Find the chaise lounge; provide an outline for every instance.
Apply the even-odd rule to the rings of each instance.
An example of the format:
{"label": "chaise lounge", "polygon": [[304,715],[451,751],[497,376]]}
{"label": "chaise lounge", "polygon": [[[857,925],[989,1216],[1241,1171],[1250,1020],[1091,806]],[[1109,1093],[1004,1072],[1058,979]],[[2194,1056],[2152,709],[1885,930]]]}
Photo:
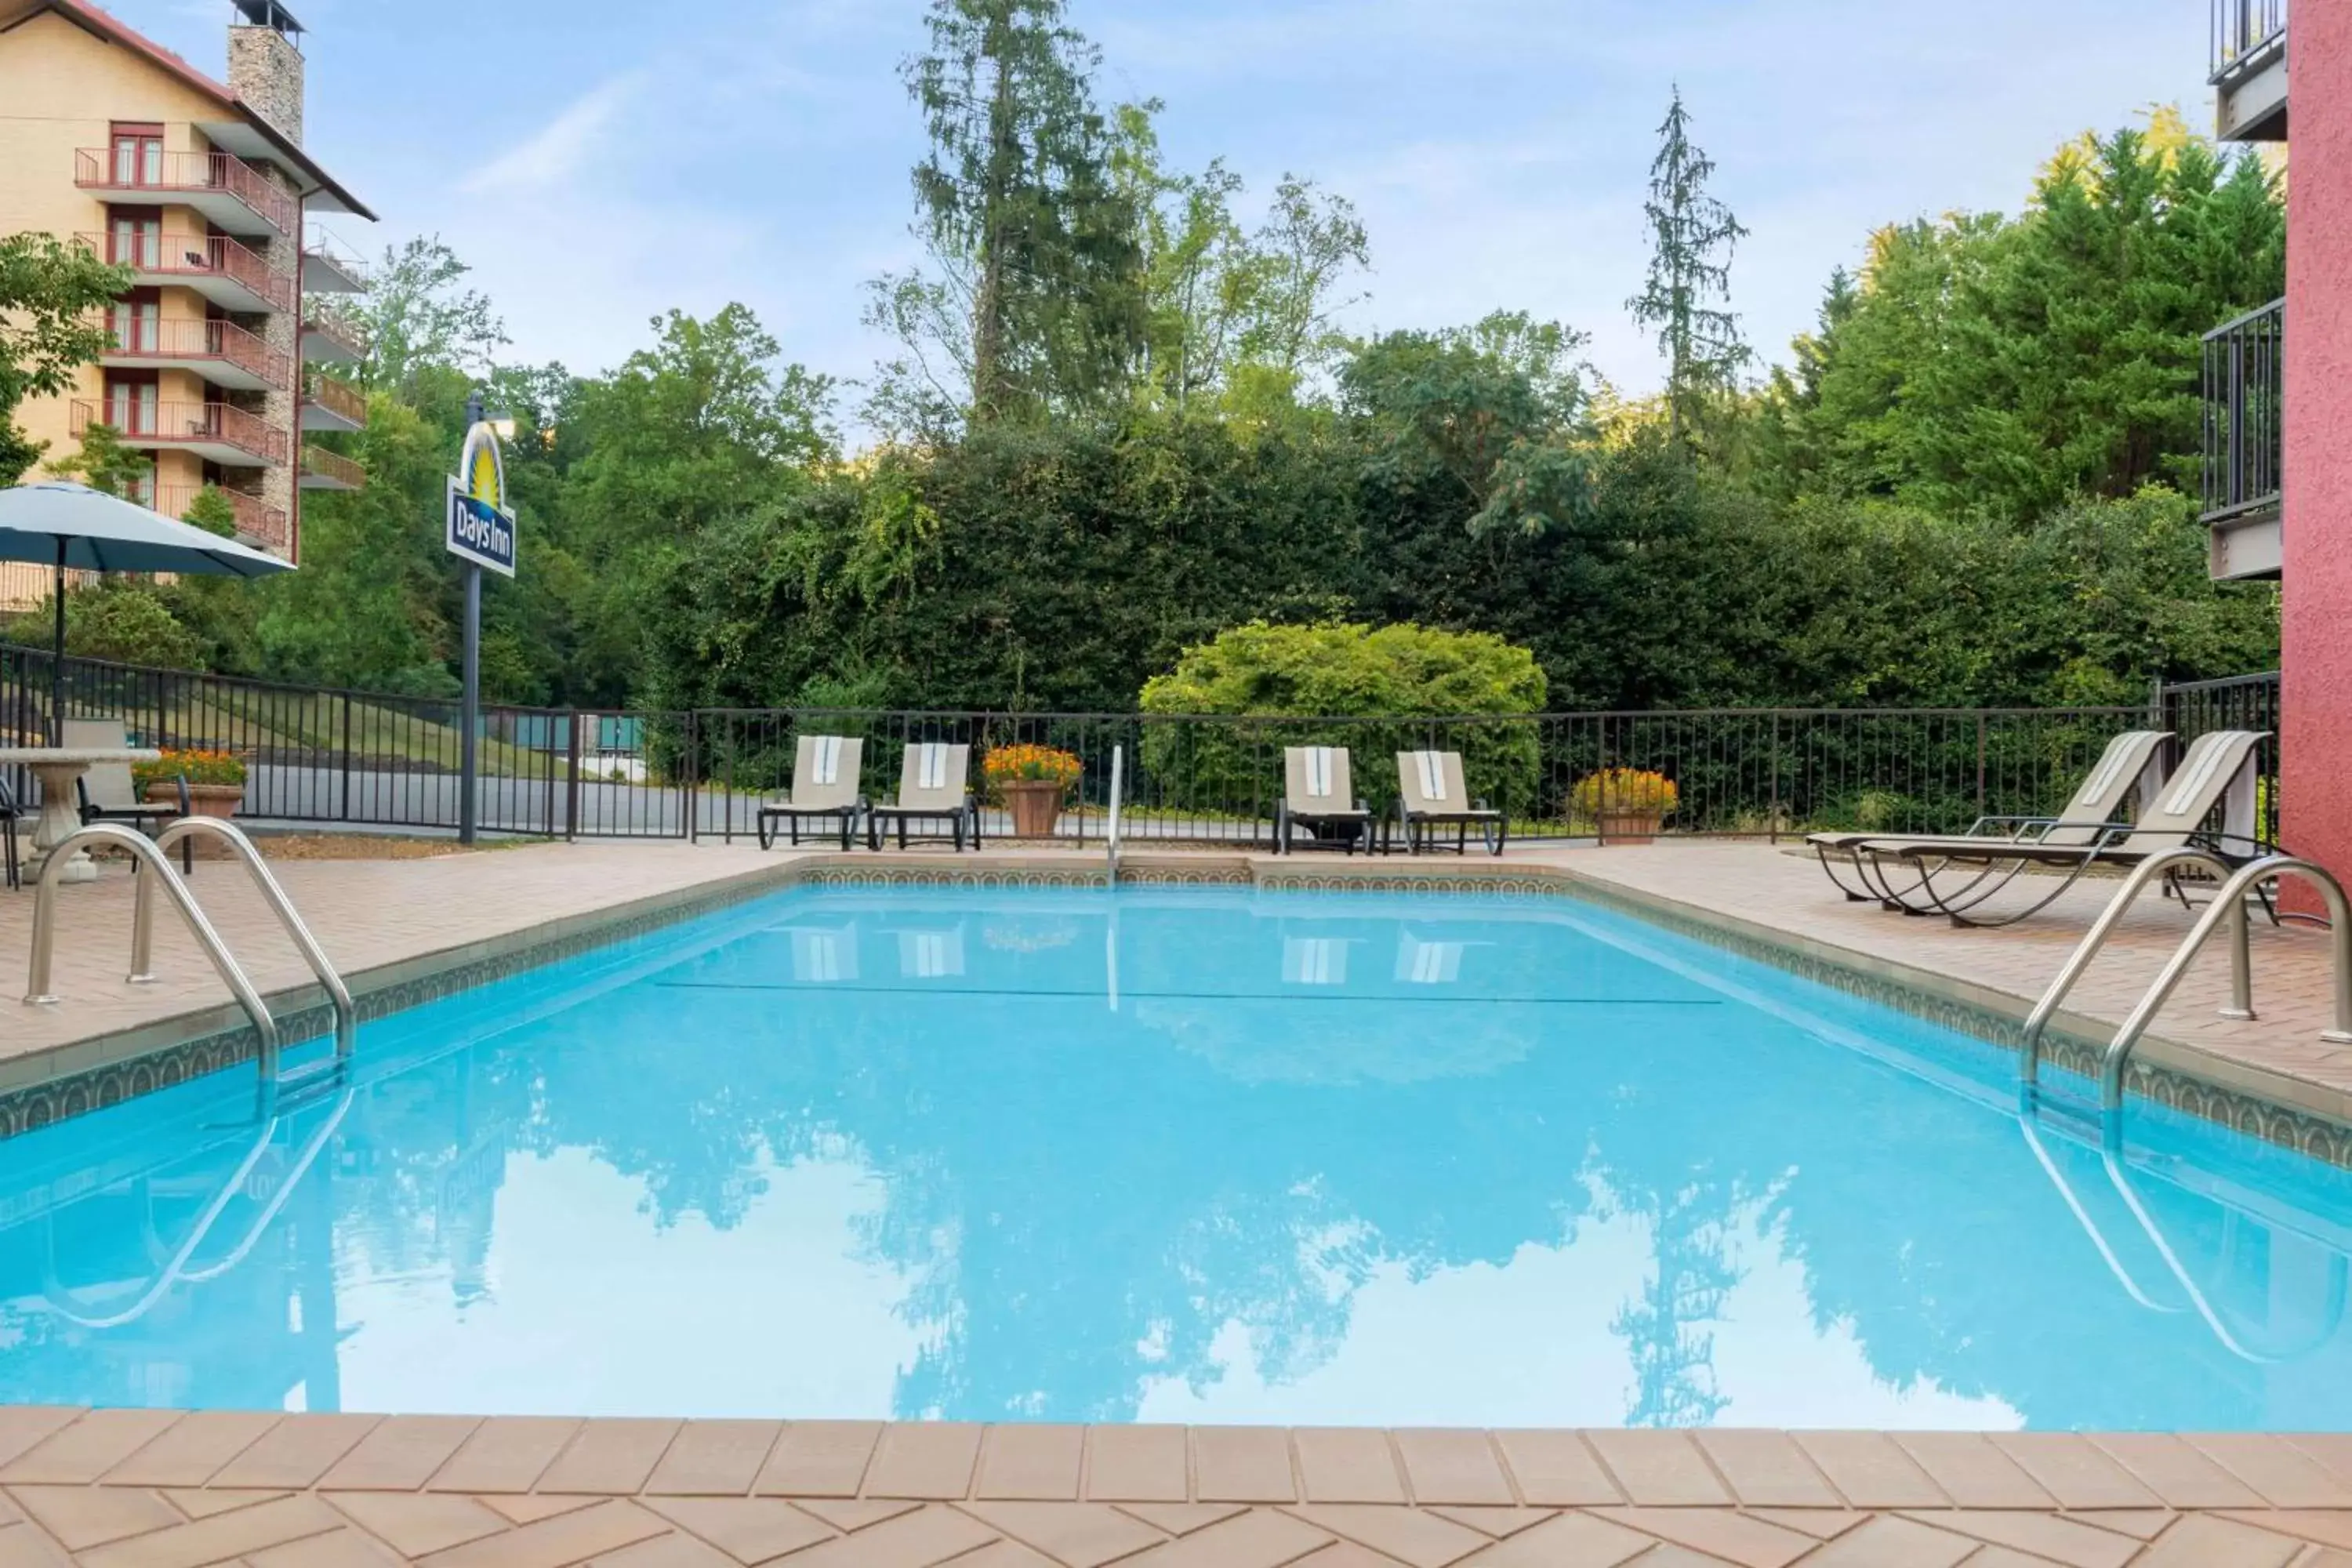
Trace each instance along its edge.
{"label": "chaise lounge", "polygon": [[781,823],[792,845],[798,846],[803,820],[837,822],[841,849],[849,851],[865,802],[858,791],[863,741],[837,736],[802,735],[797,742],[794,771],[786,800],[762,805],[757,817],[758,838],[762,850],[772,847]]}
{"label": "chaise lounge", "polygon": [[965,744],[929,742],[911,743],[904,749],[899,786],[895,802],[869,805],[866,811],[868,847],[879,851],[885,821],[895,825],[898,847],[903,850],[908,844],[908,824],[913,821],[946,822],[956,850],[961,852],[968,838],[973,850],[981,847],[981,822],[977,803],[968,786],[971,747]]}
{"label": "chaise lounge", "polygon": [[1502,854],[1507,831],[1503,813],[1469,797],[1460,752],[1423,751],[1397,752],[1400,784],[1399,821],[1403,827],[1408,853],[1416,854],[1436,839],[1435,829],[1454,826],[1456,854],[1465,854],[1470,829],[1477,826],[1490,853]]}
{"label": "chaise lounge", "polygon": [[1312,836],[1311,842],[1320,847],[1340,846],[1352,856],[1360,843],[1370,853],[1374,817],[1366,804],[1353,795],[1350,754],[1345,747],[1304,746],[1285,748],[1286,794],[1276,808],[1276,853],[1292,853],[1300,829]]}
{"label": "chaise lounge", "polygon": [[[1890,861],[1917,879],[1892,902],[1909,915],[1944,914],[1962,927],[1998,927],[2016,923],[2043,910],[2094,868],[2127,870],[2161,851],[2187,847],[2208,849],[2231,865],[2245,862],[2264,852],[2256,832],[2256,750],[2267,732],[2223,731],[2199,737],[2135,824],[2108,826],[2083,845],[2013,840],[1955,838],[1937,843],[1887,841],[1859,846],[1856,853],[1873,861],[1874,883],[1892,887]],[[2055,871],[2055,887],[2022,910],[1996,919],[1970,913],[2030,868]],[[2166,892],[2188,899],[2179,877],[2168,876]],[[2219,831],[2205,826],[2218,807],[2224,816]]]}

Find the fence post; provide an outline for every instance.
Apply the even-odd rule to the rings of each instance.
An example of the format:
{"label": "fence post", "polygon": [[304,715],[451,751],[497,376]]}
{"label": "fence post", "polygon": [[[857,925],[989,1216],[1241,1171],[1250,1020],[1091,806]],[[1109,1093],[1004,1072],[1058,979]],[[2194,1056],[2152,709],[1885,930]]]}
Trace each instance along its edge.
{"label": "fence post", "polygon": [[1779,824],[1779,791],[1781,760],[1780,735],[1781,714],[1776,709],[1771,715],[1771,737],[1769,755],[1770,784],[1768,795],[1768,832],[1769,844],[1777,846],[1780,837]]}
{"label": "fence post", "polygon": [[582,797],[582,780],[581,775],[583,753],[582,738],[583,715],[574,710],[568,718],[567,768],[568,778],[565,815],[565,836],[567,842],[576,841]]}
{"label": "fence post", "polygon": [[1980,710],[1977,715],[1976,774],[1976,816],[1981,821],[1987,811],[1986,782],[1987,765],[1987,715]]}
{"label": "fence post", "polygon": [[351,820],[352,760],[352,697],[347,689],[341,699],[341,802],[338,819],[347,825]]}
{"label": "fence post", "polygon": [[688,710],[686,715],[685,760],[687,766],[682,797],[686,811],[685,836],[690,844],[698,844],[699,834],[698,807],[699,799],[698,710]]}

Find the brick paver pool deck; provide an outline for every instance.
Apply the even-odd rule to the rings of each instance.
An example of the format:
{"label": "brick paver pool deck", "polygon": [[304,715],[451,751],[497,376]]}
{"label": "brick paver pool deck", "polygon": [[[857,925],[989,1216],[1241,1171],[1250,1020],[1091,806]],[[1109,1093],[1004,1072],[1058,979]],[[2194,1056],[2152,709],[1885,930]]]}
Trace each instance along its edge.
{"label": "brick paver pool deck", "polygon": [[1509,1431],[931,1425],[205,1414],[17,1408],[0,1412],[0,1563],[96,1568],[372,1568],[402,1560],[454,1568],[724,1568],[781,1563],[786,1568],[1095,1568],[1113,1563],[1162,1568],[2338,1568],[2352,1563],[2352,1437],[1606,1431]]}
{"label": "brick paver pool deck", "polygon": [[[459,1568],[1095,1568],[1114,1563],[1194,1568],[1494,1565],[1990,1568],[2055,1563],[2091,1568],[2352,1568],[2352,1436],[1202,1428],[83,1411],[0,1406],[0,1568],[378,1567],[401,1560]],[[1956,994],[2013,1016],[2038,994],[2105,896],[2092,886],[2024,927],[1968,931],[1843,901],[1810,863],[1763,845],[1548,849],[1495,861],[1234,860],[1245,874],[1565,873],[1632,900]],[[734,845],[545,846],[425,861],[280,863],[278,872],[339,963],[375,984],[498,949],[551,924],[578,928],[791,876],[791,858]],[[68,890],[77,940],[60,946],[59,1008],[0,1012],[0,1089],[83,1068],[235,1019],[216,981],[174,921],[158,925],[158,985],[127,988],[128,878]],[[2191,974],[2147,1047],[2168,1064],[2341,1120],[2352,1104],[2352,1050],[2326,1046],[2327,944],[2315,932],[2262,929],[2255,939],[2256,1023],[2216,1019],[2228,973],[2218,948]],[[2078,993],[2072,1025],[2113,1027],[2187,927],[2180,908],[2147,900]],[[266,993],[299,994],[308,976],[235,867],[201,869],[197,892]],[[32,900],[0,894],[0,994],[20,983]],[[1098,856],[991,851],[990,868],[1099,866]]]}

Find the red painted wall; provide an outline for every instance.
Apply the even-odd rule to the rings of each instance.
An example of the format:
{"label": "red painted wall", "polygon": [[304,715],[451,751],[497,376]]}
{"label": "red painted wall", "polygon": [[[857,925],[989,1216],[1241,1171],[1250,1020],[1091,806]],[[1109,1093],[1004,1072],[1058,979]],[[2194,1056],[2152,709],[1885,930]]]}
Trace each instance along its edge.
{"label": "red painted wall", "polygon": [[2283,841],[2287,850],[2317,859],[2352,880],[2352,2],[2323,0],[2295,5],[2290,29],[2289,225],[2284,460]]}

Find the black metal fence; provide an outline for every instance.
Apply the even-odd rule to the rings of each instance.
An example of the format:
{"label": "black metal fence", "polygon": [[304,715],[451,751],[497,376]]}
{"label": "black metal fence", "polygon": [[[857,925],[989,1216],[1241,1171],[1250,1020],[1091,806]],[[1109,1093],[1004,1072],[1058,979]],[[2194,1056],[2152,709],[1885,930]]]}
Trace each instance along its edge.
{"label": "black metal fence", "polygon": [[[1346,746],[1353,761],[1353,793],[1383,816],[1397,801],[1399,751],[1459,751],[1471,793],[1507,813],[1516,839],[1589,838],[1671,785],[1665,828],[1675,834],[1777,838],[1823,826],[1924,832],[1959,829],[1977,817],[2054,812],[2115,733],[2156,723],[2188,740],[2214,728],[2278,729],[2277,676],[2167,688],[2147,706],[2049,710],[1731,710],[1405,719],[746,710],[606,712],[494,706],[484,710],[478,819],[488,832],[557,837],[733,837],[755,833],[759,806],[788,787],[797,739],[809,733],[859,737],[861,792],[877,802],[895,797],[905,746],[928,740],[972,745],[974,785],[984,793],[985,757],[1014,744],[1053,747],[1075,757],[1079,777],[1053,831],[1060,843],[1097,841],[1105,831],[1113,749],[1126,754],[1125,833],[1140,841],[1242,846],[1269,843],[1288,745]],[[66,716],[117,721],[132,743],[232,752],[247,764],[244,816],[265,821],[443,831],[457,824],[459,719],[453,700],[282,685],[69,658],[66,669]],[[48,728],[49,655],[0,647],[0,744],[38,742]],[[2263,752],[2264,832],[2276,840],[2276,742]],[[1007,814],[988,810],[990,836],[1011,834]],[[29,779],[8,781],[26,799]]]}
{"label": "black metal fence", "polygon": [[2207,334],[2203,342],[2203,521],[2218,522],[2277,506],[2282,494],[2284,300],[2249,312]]}
{"label": "black metal fence", "polygon": [[2280,842],[2280,735],[2283,715],[2281,674],[2271,673],[2163,687],[2159,698],[2161,727],[2175,732],[2174,752],[2199,735],[2220,730],[2254,731],[2266,736],[2257,749],[2257,831],[2263,849],[2276,849]]}
{"label": "black metal fence", "polygon": [[2209,79],[2216,86],[2261,62],[2283,43],[2288,24],[2289,0],[2212,0]]}

